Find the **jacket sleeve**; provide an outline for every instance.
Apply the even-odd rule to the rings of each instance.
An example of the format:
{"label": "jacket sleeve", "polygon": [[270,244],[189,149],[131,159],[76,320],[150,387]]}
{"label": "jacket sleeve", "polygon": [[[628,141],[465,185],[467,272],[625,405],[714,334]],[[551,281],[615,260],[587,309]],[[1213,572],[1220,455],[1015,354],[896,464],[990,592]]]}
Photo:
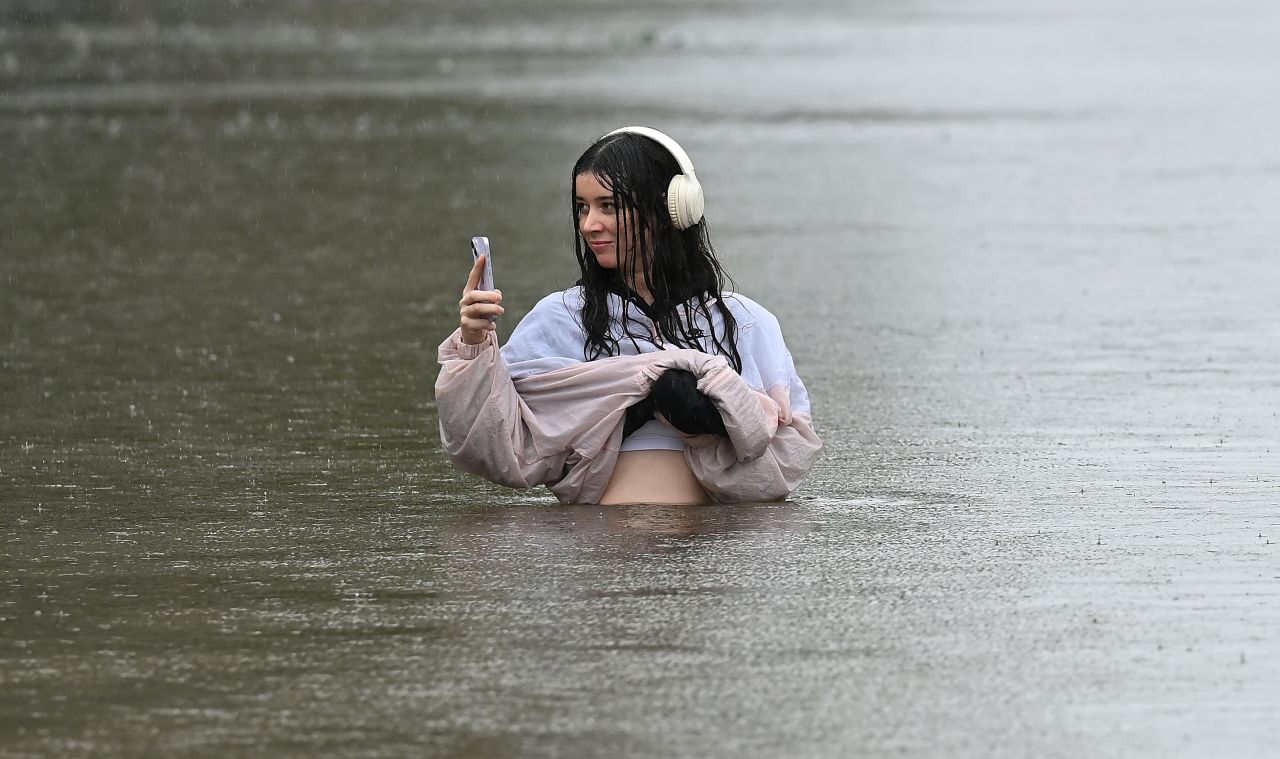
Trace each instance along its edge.
{"label": "jacket sleeve", "polygon": [[458,329],[438,347],[438,359],[442,367],[435,385],[435,390],[442,446],[452,463],[461,470],[513,488],[525,488],[557,481],[563,476],[569,452],[540,450],[535,432],[530,425],[536,424],[527,406],[516,390],[492,332],[484,342],[474,346],[463,343]]}
{"label": "jacket sleeve", "polygon": [[788,415],[770,396],[752,389],[730,366],[720,364],[699,378],[699,389],[712,398],[721,412],[729,436],[701,435],[687,439],[686,458],[694,474],[712,499],[720,502],[781,500],[793,492],[815,462],[822,447],[822,442],[815,432],[808,413],[798,412]]}

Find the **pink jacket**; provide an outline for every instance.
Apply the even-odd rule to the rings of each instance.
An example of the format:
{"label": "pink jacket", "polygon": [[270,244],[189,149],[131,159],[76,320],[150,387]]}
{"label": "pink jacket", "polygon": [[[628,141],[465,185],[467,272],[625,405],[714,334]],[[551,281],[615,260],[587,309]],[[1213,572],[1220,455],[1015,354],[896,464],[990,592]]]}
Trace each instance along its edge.
{"label": "pink jacket", "polygon": [[597,503],[606,489],[620,451],[626,409],[648,395],[651,383],[668,368],[683,368],[698,377],[698,388],[717,403],[729,436],[703,435],[687,439],[685,457],[694,475],[713,500],[725,502],[778,500],[793,492],[816,459],[823,444],[814,431],[808,414],[791,412],[786,400],[752,390],[722,357],[680,348],[586,362],[512,381],[492,332],[486,342],[474,346],[463,343],[457,330],[437,350],[442,369],[435,386],[442,444],[449,458],[459,469],[516,489],[544,484],[564,503]]}

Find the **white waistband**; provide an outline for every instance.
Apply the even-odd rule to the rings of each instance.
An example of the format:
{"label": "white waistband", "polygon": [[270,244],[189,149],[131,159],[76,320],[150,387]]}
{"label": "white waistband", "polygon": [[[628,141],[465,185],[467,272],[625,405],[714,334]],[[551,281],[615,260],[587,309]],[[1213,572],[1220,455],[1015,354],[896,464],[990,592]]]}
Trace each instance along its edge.
{"label": "white waistband", "polygon": [[624,440],[620,449],[622,452],[644,450],[665,450],[684,451],[686,447],[683,438],[675,429],[660,421],[654,419],[644,424]]}

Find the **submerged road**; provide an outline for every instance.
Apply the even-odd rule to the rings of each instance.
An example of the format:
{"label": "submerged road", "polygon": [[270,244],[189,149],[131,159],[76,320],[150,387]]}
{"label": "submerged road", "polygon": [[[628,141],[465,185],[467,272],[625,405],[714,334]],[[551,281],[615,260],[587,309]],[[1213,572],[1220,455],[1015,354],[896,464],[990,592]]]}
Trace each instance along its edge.
{"label": "submerged road", "polygon": [[[1278,258],[1280,11],[1266,2],[772,3],[525,4],[289,2],[235,10],[149,0],[111,11],[57,2],[0,8],[0,756],[949,756],[1269,756],[1280,746],[1280,262]],[[510,327],[541,295],[573,283],[567,173],[591,138],[623,123],[653,123],[686,145],[706,186],[712,235],[739,288],[778,314],[828,446],[822,462],[789,503],[685,508],[560,507],[544,492],[506,491],[454,472],[440,454],[432,389],[435,345],[453,328],[471,234],[491,237]]]}

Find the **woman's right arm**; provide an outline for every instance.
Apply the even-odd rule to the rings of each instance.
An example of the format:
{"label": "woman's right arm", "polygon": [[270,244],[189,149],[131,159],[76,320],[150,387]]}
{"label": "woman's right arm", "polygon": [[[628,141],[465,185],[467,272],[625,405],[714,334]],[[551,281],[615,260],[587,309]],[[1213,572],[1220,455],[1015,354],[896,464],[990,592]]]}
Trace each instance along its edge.
{"label": "woman's right arm", "polygon": [[502,313],[501,292],[476,290],[483,264],[482,258],[473,268],[460,301],[460,326],[438,348],[438,358],[441,368],[435,387],[442,446],[453,464],[459,469],[510,487],[525,488],[556,481],[563,475],[567,454],[558,452],[548,456],[535,448],[533,434],[528,426],[529,410],[517,392],[497,344],[496,325],[488,318]]}

